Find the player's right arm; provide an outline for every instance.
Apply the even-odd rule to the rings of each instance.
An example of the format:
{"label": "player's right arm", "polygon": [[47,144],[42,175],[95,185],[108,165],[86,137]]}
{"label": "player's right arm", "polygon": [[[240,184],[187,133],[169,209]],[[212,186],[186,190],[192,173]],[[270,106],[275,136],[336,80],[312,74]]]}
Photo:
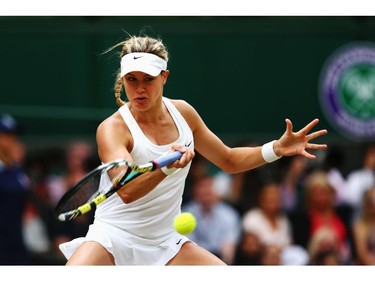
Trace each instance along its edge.
{"label": "player's right arm", "polygon": [[119,112],[117,112],[112,115],[106,119],[98,126],[96,134],[96,138],[98,150],[98,154],[101,161],[105,163],[119,159],[125,159],[132,162],[132,158],[129,152],[132,148],[132,137],[128,128],[126,124],[123,120]]}
{"label": "player's right arm", "polygon": [[[102,162],[108,162],[119,159],[125,159],[133,163],[133,160],[129,151],[131,151],[133,147],[133,138],[127,126],[119,112],[117,112],[103,121],[97,128],[97,143],[99,156]],[[159,169],[140,176],[127,184],[125,188],[118,189],[117,193],[124,203],[130,203],[146,195],[158,185],[167,176]]]}

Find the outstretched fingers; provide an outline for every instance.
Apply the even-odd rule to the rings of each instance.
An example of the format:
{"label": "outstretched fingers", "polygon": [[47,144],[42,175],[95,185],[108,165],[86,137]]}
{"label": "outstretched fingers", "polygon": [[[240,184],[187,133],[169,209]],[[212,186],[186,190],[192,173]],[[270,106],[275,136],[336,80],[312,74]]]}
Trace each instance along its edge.
{"label": "outstretched fingers", "polygon": [[[310,140],[321,136],[327,134],[327,130],[320,130],[312,133],[308,135],[308,132],[312,130],[319,122],[319,120],[320,119],[316,118],[309,123],[303,128],[296,133],[300,135],[305,135],[307,138],[307,140]],[[292,133],[293,128],[292,121],[291,123],[290,119],[285,119],[285,120],[287,127],[287,131],[288,133]]]}
{"label": "outstretched fingers", "polygon": [[316,159],[316,155],[314,155],[310,153],[305,150],[304,149],[301,153],[301,155],[307,158],[312,159]]}
{"label": "outstretched fingers", "polygon": [[307,135],[308,132],[312,130],[312,128],[318,124],[319,123],[319,119],[317,118],[313,120],[303,128],[298,132],[300,132],[306,135]]}
{"label": "outstretched fingers", "polygon": [[313,120],[300,130],[296,132],[293,132],[293,125],[290,119],[285,119],[286,125],[287,127],[285,132],[279,140],[279,148],[281,147],[282,151],[281,155],[288,156],[299,154],[304,156],[310,159],[316,159],[316,156],[310,153],[309,151],[312,150],[326,149],[328,145],[324,144],[308,143],[312,140],[323,135],[327,134],[327,130],[324,129],[309,133],[319,122],[318,118]]}
{"label": "outstretched fingers", "polygon": [[326,149],[327,147],[327,145],[325,144],[315,144],[307,143],[306,145],[306,149],[315,149],[313,150]]}
{"label": "outstretched fingers", "polygon": [[[314,149],[312,150],[326,149],[327,147],[327,145],[325,144],[321,144],[309,143],[309,141],[316,138],[324,135],[327,134],[328,130],[324,129],[306,135],[307,142],[305,148],[306,149]],[[315,125],[319,123],[319,119],[315,119],[311,122],[301,130],[305,130],[304,132],[306,133],[312,129]],[[315,157],[315,156],[311,154],[310,154],[314,159]],[[308,152],[305,153],[309,154]]]}
{"label": "outstretched fingers", "polygon": [[292,133],[293,131],[293,125],[290,119],[286,118],[288,119],[285,119],[286,127],[286,132],[288,133]]}
{"label": "outstretched fingers", "polygon": [[325,129],[321,130],[320,130],[312,133],[308,135],[307,134],[307,139],[308,141],[324,135],[327,134],[328,131]]}
{"label": "outstretched fingers", "polygon": [[306,139],[305,148],[301,154],[306,157],[310,159],[316,159],[316,155],[309,153],[308,150],[322,150],[327,148],[327,144],[322,144],[310,143],[308,142],[314,139],[327,134],[329,132],[325,129],[319,130],[315,132],[309,133],[319,122],[320,120],[317,118],[308,123],[303,129],[302,128],[299,132],[300,134],[305,135],[305,141]]}
{"label": "outstretched fingers", "polygon": [[305,149],[301,152],[301,156],[302,155],[310,159],[316,159],[316,155],[314,155],[306,151],[306,149],[311,150],[317,150],[326,149],[327,147],[327,145],[325,144],[316,144],[306,143]]}

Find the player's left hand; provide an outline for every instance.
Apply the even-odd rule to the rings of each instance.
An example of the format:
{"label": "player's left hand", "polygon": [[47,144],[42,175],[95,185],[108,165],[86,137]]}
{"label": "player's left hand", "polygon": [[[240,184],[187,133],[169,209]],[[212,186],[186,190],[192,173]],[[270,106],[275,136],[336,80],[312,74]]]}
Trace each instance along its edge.
{"label": "player's left hand", "polygon": [[319,119],[315,119],[308,124],[303,128],[297,132],[293,132],[293,126],[292,122],[288,119],[286,119],[286,130],[279,140],[275,142],[274,149],[275,153],[280,156],[286,156],[301,155],[306,157],[310,159],[316,159],[316,156],[312,154],[307,151],[308,150],[326,149],[328,145],[324,144],[320,144],[310,143],[309,141],[321,136],[327,134],[327,130],[323,129],[315,132],[309,133],[312,129],[315,126],[319,123]]}

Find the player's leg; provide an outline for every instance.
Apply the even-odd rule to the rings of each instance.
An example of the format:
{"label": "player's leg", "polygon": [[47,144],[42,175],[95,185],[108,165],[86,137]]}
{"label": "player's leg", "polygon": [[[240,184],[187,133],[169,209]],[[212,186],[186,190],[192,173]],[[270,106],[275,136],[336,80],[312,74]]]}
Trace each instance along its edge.
{"label": "player's leg", "polygon": [[192,242],[187,242],[183,244],[180,250],[166,265],[227,265],[216,256],[211,253],[205,249]]}
{"label": "player's leg", "polygon": [[68,261],[66,265],[114,265],[114,258],[102,245],[97,242],[93,241],[86,241],[81,244]]}

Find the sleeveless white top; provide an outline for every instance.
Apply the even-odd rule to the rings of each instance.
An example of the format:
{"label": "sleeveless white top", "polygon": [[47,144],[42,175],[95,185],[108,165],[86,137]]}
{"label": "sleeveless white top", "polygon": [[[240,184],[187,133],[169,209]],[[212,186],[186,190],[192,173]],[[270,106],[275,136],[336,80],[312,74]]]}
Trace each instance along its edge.
{"label": "sleeveless white top", "polygon": [[[99,242],[114,256],[116,265],[162,265],[169,261],[179,250],[183,243],[190,239],[177,233],[173,227],[174,218],[181,212],[182,197],[185,185],[185,181],[190,168],[191,162],[185,167],[167,177],[145,196],[126,205],[116,193],[99,205],[95,213],[95,219],[88,232],[86,237],[81,237],[60,245],[60,249],[68,259],[83,241],[91,240]],[[163,101],[174,121],[178,130],[179,136],[173,143],[158,146],[148,139],[139,127],[126,104],[118,109],[131,133],[134,145],[130,153],[135,164],[143,164],[167,153],[172,144],[177,143],[194,150],[194,143],[192,131],[181,114],[168,98],[163,97]],[[108,184],[109,177],[102,177],[101,186]]]}
{"label": "sleeveless white top", "polygon": [[[173,220],[179,214],[185,182],[191,163],[165,179],[149,193],[145,196],[129,204],[125,204],[116,193],[98,206],[96,213],[96,219],[116,226],[138,236],[150,239],[162,239],[173,230]],[[134,163],[139,164],[144,164],[167,153],[172,144],[162,145],[160,146],[153,143],[146,137],[132,115],[127,105],[123,105],[119,110],[131,133],[134,145],[131,154]],[[190,128],[180,113],[171,102],[170,100],[164,97],[163,101],[171,115],[178,129],[179,137],[173,143],[178,143],[184,146],[187,145],[194,150],[193,136]]]}

